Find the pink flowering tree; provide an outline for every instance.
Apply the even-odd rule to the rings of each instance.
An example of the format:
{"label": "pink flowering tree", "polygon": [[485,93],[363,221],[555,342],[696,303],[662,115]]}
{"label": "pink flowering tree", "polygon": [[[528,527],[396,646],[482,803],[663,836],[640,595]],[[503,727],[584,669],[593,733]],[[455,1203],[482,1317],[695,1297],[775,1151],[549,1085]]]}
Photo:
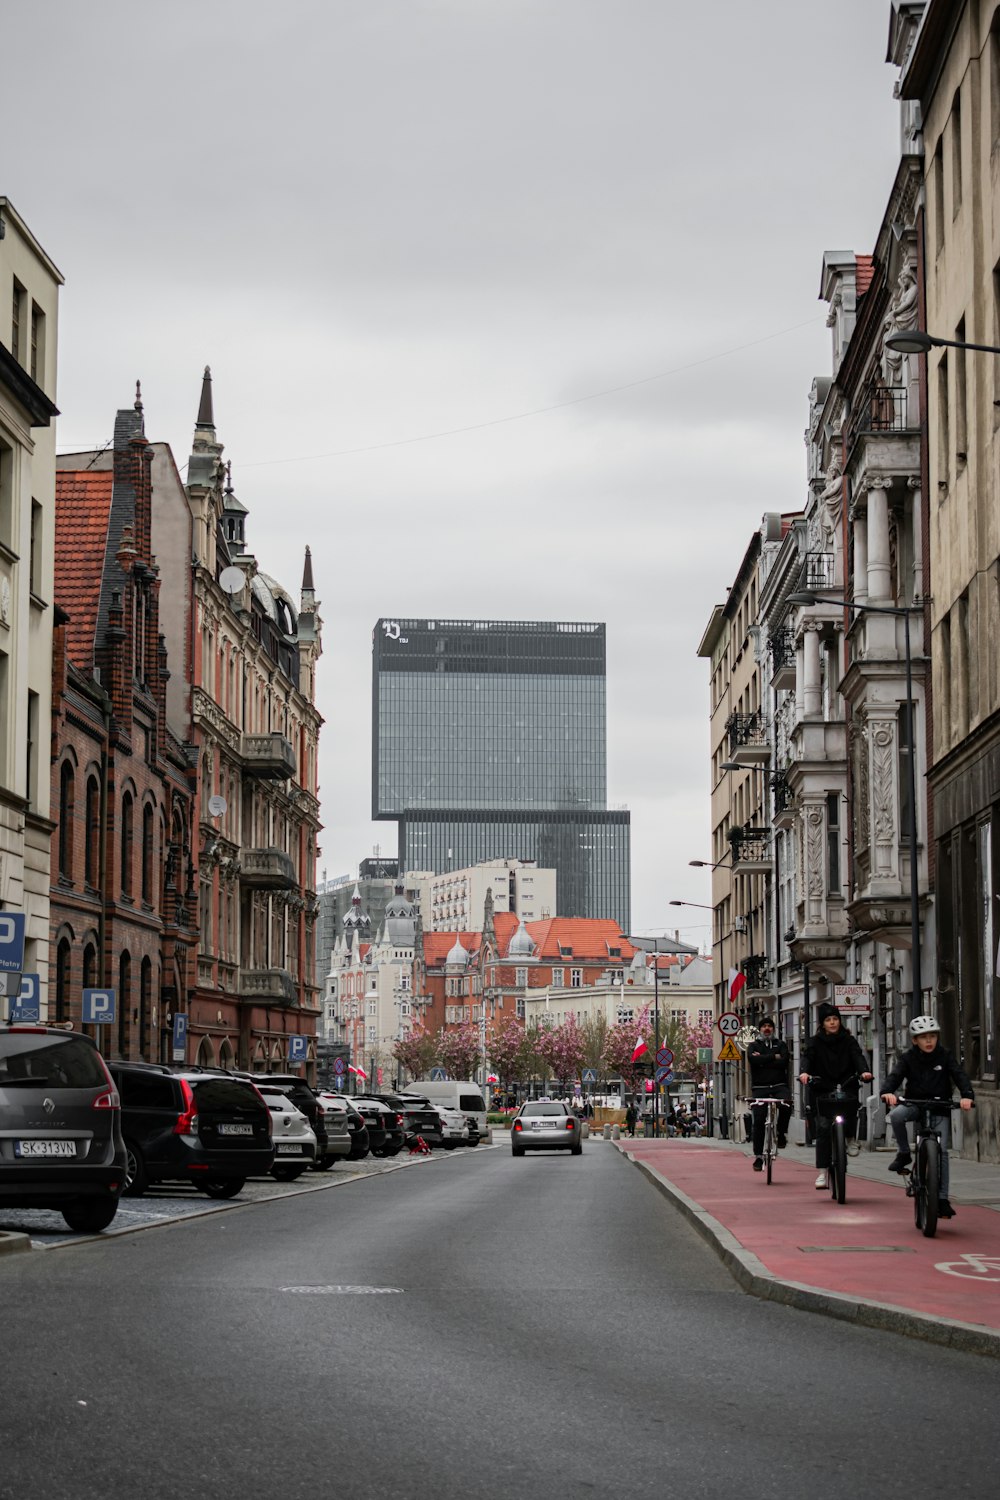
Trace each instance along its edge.
{"label": "pink flowering tree", "polygon": [[[653,1051],[653,1031],[648,1005],[640,1011],[636,1019],[630,1022],[621,1022],[608,1029],[603,1056],[604,1071],[608,1076],[620,1076],[633,1089],[645,1065],[651,1060],[648,1054]],[[637,1064],[631,1060],[639,1037],[645,1041],[647,1049]]]}
{"label": "pink flowering tree", "polygon": [[489,1035],[487,1049],[490,1064],[504,1086],[508,1088],[516,1082],[524,1081],[529,1075],[529,1068],[524,1024],[515,1014],[509,1014],[492,1026]]}
{"label": "pink flowering tree", "polygon": [[467,1022],[441,1030],[436,1036],[438,1059],[451,1078],[468,1079],[473,1078],[483,1059],[480,1043],[480,1030],[477,1023]]}
{"label": "pink flowering tree", "polygon": [[564,1087],[580,1076],[586,1056],[586,1040],[575,1014],[571,1012],[563,1024],[543,1030],[540,1042],[542,1054],[559,1083]]}
{"label": "pink flowering tree", "polygon": [[405,1036],[395,1042],[392,1049],[392,1054],[402,1070],[412,1079],[424,1078],[436,1061],[438,1050],[437,1040],[426,1031],[418,1022],[409,1031]]}
{"label": "pink flowering tree", "polygon": [[698,1049],[713,1047],[712,1027],[706,1023],[694,1024],[682,1022],[679,1027],[678,1045],[674,1049],[676,1056],[674,1066],[675,1072],[683,1072],[699,1083],[705,1082],[710,1067],[698,1061]]}

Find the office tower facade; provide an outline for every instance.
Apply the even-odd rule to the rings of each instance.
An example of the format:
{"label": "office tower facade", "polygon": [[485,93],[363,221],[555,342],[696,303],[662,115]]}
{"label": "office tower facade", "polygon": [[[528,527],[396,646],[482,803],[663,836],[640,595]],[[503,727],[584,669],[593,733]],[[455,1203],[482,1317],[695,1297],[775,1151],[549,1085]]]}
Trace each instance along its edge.
{"label": "office tower facade", "polygon": [[379,619],[373,637],[373,817],[398,822],[400,868],[442,873],[495,859],[520,858],[557,871],[560,915],[615,918],[627,931],[630,911],[630,819],[627,811],[609,811],[606,804],[606,645],[604,624],[588,623]]}

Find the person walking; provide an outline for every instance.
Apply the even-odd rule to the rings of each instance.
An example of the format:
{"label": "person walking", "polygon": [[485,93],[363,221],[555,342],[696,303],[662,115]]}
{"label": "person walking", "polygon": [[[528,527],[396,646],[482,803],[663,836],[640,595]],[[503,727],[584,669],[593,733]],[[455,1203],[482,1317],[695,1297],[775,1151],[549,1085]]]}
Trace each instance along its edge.
{"label": "person walking", "polygon": [[633,1099],[628,1105],[625,1112],[625,1122],[628,1135],[634,1138],[635,1132],[635,1127],[639,1117],[639,1111]]}
{"label": "person walking", "polygon": [[868,1081],[872,1076],[867,1058],[854,1036],[844,1028],[839,1008],[827,1001],[818,1006],[818,1030],[804,1048],[802,1056],[803,1070],[799,1076],[801,1083],[809,1084],[811,1077],[815,1133],[815,1161],[819,1172],[814,1186],[819,1190],[828,1187],[828,1171],[831,1161],[831,1137],[832,1113],[824,1107],[826,1099],[840,1083],[855,1100],[855,1109],[846,1111],[845,1134],[852,1140],[856,1132],[858,1077]]}
{"label": "person walking", "polygon": [[[787,1142],[787,1127],[792,1113],[791,1094],[789,1083],[790,1054],[787,1042],[776,1037],[774,1019],[766,1014],[757,1023],[759,1036],[749,1044],[746,1054],[750,1070],[752,1095],[757,1098],[779,1098],[790,1102],[779,1107],[777,1125],[777,1146],[784,1149]],[[763,1171],[763,1152],[767,1110],[767,1105],[751,1106],[752,1129],[753,1171]]]}

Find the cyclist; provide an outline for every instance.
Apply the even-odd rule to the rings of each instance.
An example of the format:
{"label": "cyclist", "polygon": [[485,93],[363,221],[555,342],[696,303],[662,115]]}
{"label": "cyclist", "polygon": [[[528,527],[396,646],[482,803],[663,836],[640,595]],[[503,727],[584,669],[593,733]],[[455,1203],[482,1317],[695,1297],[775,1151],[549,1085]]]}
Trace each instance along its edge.
{"label": "cyclist", "polygon": [[[778,1109],[777,1132],[777,1144],[779,1148],[785,1147],[787,1127],[792,1112],[791,1093],[788,1083],[790,1058],[789,1048],[785,1041],[775,1036],[775,1023],[771,1016],[765,1015],[756,1023],[759,1035],[749,1046],[747,1051],[751,1080],[751,1092],[755,1097],[784,1099],[790,1101]],[[767,1108],[762,1106],[751,1106],[752,1127],[753,1171],[763,1171],[763,1153]]]}
{"label": "cyclist", "polygon": [[[940,1045],[940,1027],[935,1017],[925,1014],[912,1019],[909,1029],[913,1044],[906,1052],[899,1054],[878,1092],[890,1107],[889,1119],[897,1145],[897,1154],[887,1169],[901,1174],[912,1161],[907,1135],[907,1124],[917,1119],[920,1111],[910,1102],[917,1099],[946,1101],[951,1099],[953,1084],[960,1090],[962,1110],[973,1108],[974,1093],[970,1080],[951,1052]],[[944,1218],[955,1217],[955,1212],[948,1199],[949,1181],[948,1148],[950,1142],[950,1114],[943,1113],[936,1117],[935,1123],[940,1132],[941,1142],[938,1215]],[[900,1101],[898,1091],[904,1081],[906,1086],[905,1100]]]}
{"label": "cyclist", "polygon": [[831,1136],[832,1114],[822,1108],[822,1099],[834,1091],[839,1083],[854,1099],[854,1107],[846,1111],[845,1132],[848,1139],[853,1139],[856,1126],[858,1085],[857,1075],[867,1081],[872,1078],[867,1058],[854,1036],[843,1027],[841,1013],[835,1005],[825,1001],[818,1006],[818,1030],[804,1048],[802,1056],[803,1070],[799,1075],[801,1083],[808,1084],[811,1076],[817,1080],[812,1087],[815,1134],[815,1161],[819,1171],[815,1185],[818,1190],[828,1187],[828,1171],[831,1161]]}

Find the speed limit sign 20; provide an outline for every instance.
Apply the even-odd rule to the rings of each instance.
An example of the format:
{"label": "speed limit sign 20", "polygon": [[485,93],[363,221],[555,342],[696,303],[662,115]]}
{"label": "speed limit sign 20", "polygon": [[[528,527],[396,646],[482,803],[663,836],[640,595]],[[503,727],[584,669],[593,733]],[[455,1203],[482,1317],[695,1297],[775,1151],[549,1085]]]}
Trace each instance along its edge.
{"label": "speed limit sign 20", "polygon": [[738,1015],[731,1013],[724,1013],[718,1018],[717,1025],[722,1035],[726,1037],[735,1037],[741,1029],[742,1023]]}

